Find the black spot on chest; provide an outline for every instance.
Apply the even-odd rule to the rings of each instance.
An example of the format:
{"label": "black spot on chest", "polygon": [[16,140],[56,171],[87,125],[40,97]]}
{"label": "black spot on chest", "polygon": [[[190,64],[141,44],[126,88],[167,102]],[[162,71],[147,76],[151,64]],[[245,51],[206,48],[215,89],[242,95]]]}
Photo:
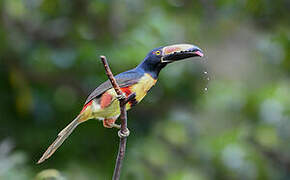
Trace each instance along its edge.
{"label": "black spot on chest", "polygon": [[129,101],[130,107],[132,107],[136,105],[137,103],[138,105],[138,102],[135,98]]}

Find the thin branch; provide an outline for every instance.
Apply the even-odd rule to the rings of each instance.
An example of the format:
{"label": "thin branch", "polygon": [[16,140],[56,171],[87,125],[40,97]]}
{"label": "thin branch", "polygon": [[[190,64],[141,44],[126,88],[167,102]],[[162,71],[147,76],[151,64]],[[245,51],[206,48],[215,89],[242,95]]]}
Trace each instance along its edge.
{"label": "thin branch", "polygon": [[117,94],[117,95],[122,96],[123,94],[118,84],[117,83],[117,82],[112,73],[108,64],[107,60],[105,56],[100,56],[100,58],[105,68],[106,73],[111,83]]}
{"label": "thin branch", "polygon": [[127,136],[129,136],[129,131],[127,127],[127,117],[126,104],[131,100],[135,98],[135,93],[130,94],[126,99],[126,97],[121,90],[118,84],[111,71],[106,58],[105,56],[100,56],[100,58],[105,68],[106,72],[107,75],[111,83],[119,98],[118,98],[120,102],[120,111],[121,129],[118,133],[120,140],[118,155],[116,160],[114,172],[112,180],[119,180],[120,178],[121,169],[123,160],[125,155],[126,146]]}

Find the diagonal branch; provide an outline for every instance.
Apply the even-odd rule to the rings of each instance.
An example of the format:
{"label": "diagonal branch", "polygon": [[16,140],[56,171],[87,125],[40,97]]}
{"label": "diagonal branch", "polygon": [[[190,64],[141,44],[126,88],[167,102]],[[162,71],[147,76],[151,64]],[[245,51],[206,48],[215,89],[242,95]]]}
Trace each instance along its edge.
{"label": "diagonal branch", "polygon": [[118,133],[120,140],[118,155],[116,160],[114,172],[112,180],[118,180],[120,179],[120,175],[122,163],[125,155],[126,146],[127,136],[129,136],[129,131],[127,127],[127,117],[126,104],[131,100],[135,98],[135,93],[130,94],[127,98],[121,90],[118,84],[111,71],[106,58],[105,56],[100,56],[100,58],[105,68],[106,72],[107,75],[113,87],[117,94],[120,104],[120,111],[121,129]]}
{"label": "diagonal branch", "polygon": [[108,64],[107,60],[105,56],[100,56],[100,58],[105,68],[106,73],[111,83],[117,94],[117,95],[122,96],[123,93],[122,92],[118,84],[117,83],[117,82],[112,73]]}

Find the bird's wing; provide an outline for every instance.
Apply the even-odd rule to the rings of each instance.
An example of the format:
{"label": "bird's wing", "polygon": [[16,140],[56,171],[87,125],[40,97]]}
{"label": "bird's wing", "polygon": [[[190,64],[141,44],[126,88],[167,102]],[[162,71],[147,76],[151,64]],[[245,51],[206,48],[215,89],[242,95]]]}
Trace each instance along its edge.
{"label": "bird's wing", "polygon": [[[130,86],[137,83],[142,76],[142,74],[133,70],[129,70],[131,71],[128,71],[118,74],[115,78],[117,82],[120,87],[125,87]],[[88,103],[93,99],[98,97],[103,94],[107,90],[112,88],[112,85],[110,81],[108,80],[107,80],[95,89],[88,97],[85,103],[85,105]]]}

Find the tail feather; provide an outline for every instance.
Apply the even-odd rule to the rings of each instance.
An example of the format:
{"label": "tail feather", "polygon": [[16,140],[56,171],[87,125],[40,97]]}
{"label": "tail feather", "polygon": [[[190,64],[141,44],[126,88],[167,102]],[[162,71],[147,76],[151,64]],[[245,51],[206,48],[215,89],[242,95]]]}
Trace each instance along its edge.
{"label": "tail feather", "polygon": [[79,115],[68,125],[59,133],[57,138],[56,139],[48,148],[42,156],[37,163],[37,164],[41,163],[50,157],[61,145],[65,140],[73,131],[81,122],[80,120],[82,115]]}

